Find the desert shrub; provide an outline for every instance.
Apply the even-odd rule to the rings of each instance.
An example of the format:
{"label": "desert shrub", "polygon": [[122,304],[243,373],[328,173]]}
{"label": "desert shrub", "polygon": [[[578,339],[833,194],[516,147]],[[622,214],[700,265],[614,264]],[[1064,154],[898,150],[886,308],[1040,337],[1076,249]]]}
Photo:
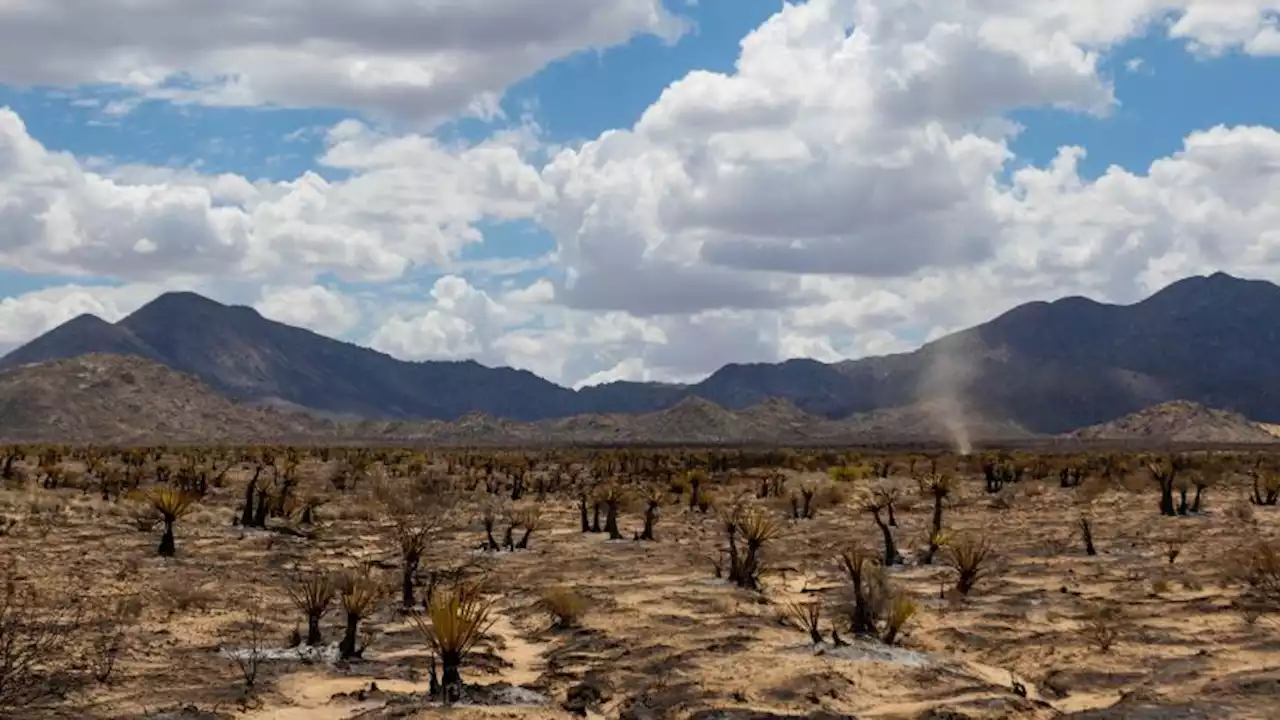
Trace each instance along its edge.
{"label": "desert shrub", "polygon": [[202,585],[196,585],[186,581],[174,579],[162,582],[157,588],[157,594],[162,604],[168,608],[170,616],[179,613],[184,613],[192,611],[208,611],[219,599],[218,593],[213,590]]}
{"label": "desert shrub", "polygon": [[1273,506],[1280,503],[1280,474],[1264,469],[1255,469],[1252,473],[1252,484],[1250,500],[1254,505]]}
{"label": "desert shrub", "polygon": [[12,568],[7,568],[0,576],[0,717],[19,717],[16,711],[31,711],[36,703],[64,694],[73,687],[75,659],[67,647],[67,637],[77,637],[82,630],[83,612],[81,604],[71,601],[52,602],[30,585],[19,580]]}
{"label": "desert shrub", "polygon": [[258,607],[248,607],[246,619],[230,624],[221,634],[220,641],[223,656],[230,660],[240,675],[243,695],[247,698],[255,691],[262,666],[268,660],[269,638],[269,626]]}
{"label": "desert shrub", "polygon": [[1081,621],[1081,631],[1083,636],[1095,647],[1102,652],[1108,652],[1122,636],[1125,620],[1122,611],[1118,606],[1110,604],[1101,604],[1087,608]]}
{"label": "desert shrub", "polygon": [[1185,532],[1178,532],[1164,538],[1162,542],[1163,554],[1169,564],[1173,564],[1181,554],[1183,549],[1189,540],[1189,535]]}
{"label": "desert shrub", "polygon": [[1280,541],[1273,539],[1258,539],[1232,553],[1226,564],[1226,569],[1228,580],[1244,584],[1246,587],[1247,603],[1270,610],[1280,609]]}
{"label": "desert shrub", "polygon": [[94,619],[85,659],[88,669],[94,680],[101,684],[109,684],[119,658],[126,648],[129,631],[136,625],[144,608],[143,602],[140,597],[133,596],[119,599],[104,611],[98,613]]}
{"label": "desert shrub", "polygon": [[700,513],[705,514],[715,507],[717,502],[715,494],[707,489],[701,489],[693,498],[693,505]]}
{"label": "desert shrub", "polygon": [[1228,507],[1227,516],[1236,521],[1247,524],[1252,524],[1255,520],[1255,513],[1253,505],[1241,498]]}
{"label": "desert shrub", "polygon": [[820,627],[823,607],[821,601],[813,600],[814,601],[785,603],[783,607],[783,620],[787,623],[802,631],[807,632],[812,642],[816,645],[824,641]]}
{"label": "desert shrub", "polygon": [[466,655],[492,626],[492,601],[484,598],[479,587],[473,584],[461,584],[455,587],[435,592],[428,606],[425,616],[414,616],[413,622],[441,662],[441,675],[438,683],[432,665],[431,694],[450,704],[462,698],[461,664]]}
{"label": "desert shrub", "polygon": [[893,645],[896,641],[904,626],[918,613],[919,603],[909,595],[900,591],[895,591],[890,593],[886,603],[884,614],[884,626],[881,638],[886,644]]}
{"label": "desert shrub", "polygon": [[956,573],[956,591],[962,595],[967,595],[979,580],[989,573],[994,555],[994,548],[985,535],[962,534],[948,538],[944,554],[946,562]]}
{"label": "desert shrub", "polygon": [[547,588],[540,592],[537,607],[552,619],[553,627],[560,629],[565,629],[577,627],[588,609],[589,603],[585,597],[572,587],[566,586],[556,586]]}

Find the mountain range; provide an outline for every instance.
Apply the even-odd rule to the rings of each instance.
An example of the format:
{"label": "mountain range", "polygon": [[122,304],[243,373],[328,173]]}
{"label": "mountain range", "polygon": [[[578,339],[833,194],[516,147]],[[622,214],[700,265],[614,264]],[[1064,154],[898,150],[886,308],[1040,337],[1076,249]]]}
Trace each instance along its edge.
{"label": "mountain range", "polygon": [[166,293],[115,324],[83,314],[0,358],[0,369],[97,353],[137,356],[194,377],[217,392],[242,402],[308,411],[330,419],[383,421],[455,420],[476,414],[514,421],[549,421],[577,416],[657,413],[700,398],[728,411],[745,411],[773,399],[825,420],[907,416],[923,407],[962,434],[968,426],[989,426],[1040,434],[1056,434],[1104,422],[1167,401],[1187,400],[1269,422],[1280,420],[1280,286],[1217,273],[1183,279],[1132,305],[1110,305],[1079,297],[1021,305],[986,323],[936,340],[913,352],[830,363],[799,359],[776,363],[726,365],[697,384],[616,382],[572,391],[521,369],[486,367],[475,362],[402,361],[380,352],[267,319],[249,307],[224,305],[192,293]]}

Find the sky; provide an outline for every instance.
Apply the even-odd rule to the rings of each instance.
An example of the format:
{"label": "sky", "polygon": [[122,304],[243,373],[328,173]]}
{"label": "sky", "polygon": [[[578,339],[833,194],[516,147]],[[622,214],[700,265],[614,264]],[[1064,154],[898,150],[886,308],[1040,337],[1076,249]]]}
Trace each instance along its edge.
{"label": "sky", "polygon": [[1027,302],[1075,295],[1131,303],[1181,277],[1218,271],[1280,282],[1280,0],[806,0],[367,0],[222,0],[10,0],[0,4],[0,353],[85,312],[116,322],[166,290],[188,290],[408,360],[463,359],[526,369],[569,387],[626,379],[691,382],[726,364],[810,357],[825,361],[904,351]]}

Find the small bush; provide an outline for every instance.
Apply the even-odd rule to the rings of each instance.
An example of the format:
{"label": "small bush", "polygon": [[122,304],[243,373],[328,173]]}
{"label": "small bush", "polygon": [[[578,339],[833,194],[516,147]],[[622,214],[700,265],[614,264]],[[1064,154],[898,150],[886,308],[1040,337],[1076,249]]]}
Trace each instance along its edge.
{"label": "small bush", "polygon": [[1108,652],[1122,636],[1123,632],[1124,618],[1119,608],[1113,605],[1100,605],[1089,608],[1086,612],[1082,620],[1082,633],[1089,642],[1101,652]]}
{"label": "small bush", "polygon": [[1271,610],[1280,609],[1280,541],[1269,539],[1260,539],[1234,552],[1227,566],[1228,580],[1245,584],[1248,601],[1256,607],[1264,607]]}
{"label": "small bush", "polygon": [[162,583],[157,590],[161,603],[168,607],[170,615],[192,611],[207,611],[214,605],[218,598],[218,594],[214,591],[203,586],[193,585],[188,582],[177,580],[170,580]]}
{"label": "small bush", "polygon": [[538,604],[539,609],[551,617],[554,627],[558,629],[565,629],[577,627],[589,608],[589,601],[575,589],[567,586],[558,586],[543,590],[540,594]]}
{"label": "small bush", "polygon": [[945,558],[947,565],[953,568],[957,576],[955,589],[962,595],[967,595],[979,580],[989,573],[994,556],[994,550],[987,537],[964,534],[950,538],[945,547]]}
{"label": "small bush", "polygon": [[811,641],[815,644],[821,644],[823,640],[820,627],[823,606],[820,601],[786,603],[783,607],[783,620],[788,624],[808,633]]}
{"label": "small bush", "polygon": [[905,625],[918,613],[919,605],[917,601],[909,595],[903,592],[892,592],[887,601],[884,613],[884,629],[881,640],[889,645],[893,645],[896,641]]}

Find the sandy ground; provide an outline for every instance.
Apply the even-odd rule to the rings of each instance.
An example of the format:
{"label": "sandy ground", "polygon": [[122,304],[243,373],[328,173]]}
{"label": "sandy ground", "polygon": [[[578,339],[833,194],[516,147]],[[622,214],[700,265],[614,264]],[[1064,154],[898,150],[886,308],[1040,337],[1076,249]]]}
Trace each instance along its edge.
{"label": "sandy ground", "polygon": [[[496,601],[496,622],[463,671],[467,684],[519,686],[528,705],[458,706],[448,713],[455,718],[575,718],[563,703],[590,690],[597,697],[587,716],[641,718],[865,717],[870,718],[1112,718],[1273,717],[1280,692],[1280,628],[1273,616],[1245,614],[1234,604],[1240,590],[1223,582],[1223,567],[1236,547],[1276,529],[1277,507],[1250,507],[1253,517],[1241,517],[1242,485],[1211,488],[1202,516],[1160,518],[1154,493],[1112,488],[1092,502],[1098,556],[1087,557],[1074,527],[1081,510],[1073,490],[1024,483],[998,504],[976,479],[965,481],[944,512],[949,531],[985,531],[998,550],[996,568],[967,598],[948,592],[955,574],[942,564],[893,568],[891,580],[921,603],[897,648],[859,639],[847,647],[812,647],[804,633],[781,622],[783,604],[796,598],[837,597],[834,551],[854,539],[879,549],[881,537],[870,517],[849,502],[821,509],[813,520],[784,521],[782,536],[765,548],[771,571],[761,593],[740,589],[713,577],[712,560],[724,544],[719,519],[675,504],[662,508],[655,543],[629,540],[641,521],[635,509],[622,515],[623,541],[579,532],[576,507],[568,496],[543,501],[544,522],[526,551],[478,553],[483,535],[471,511],[455,512],[453,529],[433,544],[423,569],[481,563]],[[142,600],[142,618],[125,635],[124,652],[108,682],[91,684],[45,710],[27,709],[18,717],[223,717],[290,720],[433,716],[440,711],[394,704],[392,695],[425,691],[428,647],[398,608],[394,591],[365,624],[376,632],[363,659],[348,663],[290,657],[288,635],[306,626],[283,590],[294,571],[374,561],[395,581],[398,558],[360,490],[338,495],[320,509],[313,539],[232,526],[242,480],[235,475],[177,527],[178,557],[156,557],[157,533],[138,530],[125,504],[109,503],[74,489],[9,488],[0,493],[0,512],[17,520],[0,542],[22,579],[51,592],[74,592],[103,605],[125,596]],[[282,657],[263,664],[253,694],[246,696],[238,668],[219,651],[243,641],[235,629],[253,608],[271,628],[266,643]],[[909,559],[925,541],[932,503],[907,479],[894,536]],[[541,589],[571,585],[590,601],[577,629],[555,629],[536,603]],[[1093,645],[1083,629],[1086,610],[1102,600],[1120,607],[1119,640],[1105,653]],[[325,617],[326,640],[336,642],[342,630],[338,612]],[[1166,557],[1166,539],[1186,541],[1174,563]]]}

